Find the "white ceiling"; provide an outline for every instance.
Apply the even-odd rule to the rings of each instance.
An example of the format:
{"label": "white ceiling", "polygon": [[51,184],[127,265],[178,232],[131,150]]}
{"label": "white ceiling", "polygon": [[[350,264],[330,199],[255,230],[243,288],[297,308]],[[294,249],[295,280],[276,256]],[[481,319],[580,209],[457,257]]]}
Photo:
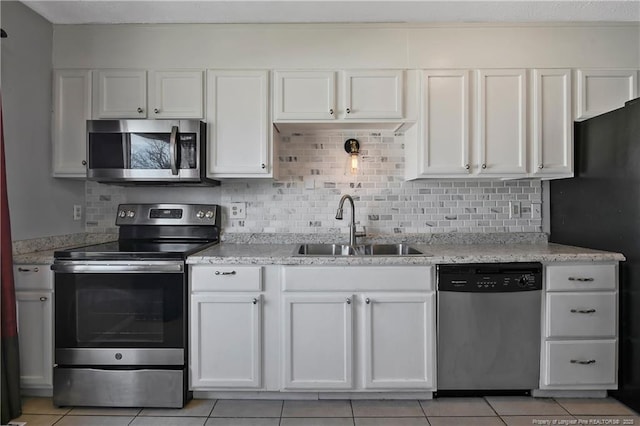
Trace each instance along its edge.
{"label": "white ceiling", "polygon": [[121,23],[296,23],[363,22],[449,23],[454,22],[588,22],[640,22],[640,0],[566,0],[556,1],[548,0],[536,1],[514,0],[480,1],[446,0],[345,0],[285,0],[259,0],[255,1],[233,0],[168,1],[164,0],[149,1],[145,0],[114,1],[104,0],[38,1],[24,0],[23,3],[54,24]]}

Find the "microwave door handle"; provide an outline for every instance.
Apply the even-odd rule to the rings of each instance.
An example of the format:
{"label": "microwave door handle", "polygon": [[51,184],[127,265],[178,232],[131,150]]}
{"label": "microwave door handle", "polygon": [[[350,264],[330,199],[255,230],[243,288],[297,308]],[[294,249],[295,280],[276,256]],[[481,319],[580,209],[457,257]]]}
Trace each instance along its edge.
{"label": "microwave door handle", "polygon": [[172,126],[170,138],[170,160],[171,170],[173,175],[178,175],[177,156],[178,148],[177,150],[177,146],[178,126]]}

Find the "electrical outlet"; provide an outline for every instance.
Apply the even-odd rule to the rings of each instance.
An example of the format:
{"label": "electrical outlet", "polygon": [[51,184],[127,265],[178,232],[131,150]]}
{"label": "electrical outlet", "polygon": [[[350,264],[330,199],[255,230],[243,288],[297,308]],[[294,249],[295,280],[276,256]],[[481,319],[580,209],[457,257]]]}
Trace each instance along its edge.
{"label": "electrical outlet", "polygon": [[531,206],[531,218],[534,219],[541,219],[542,214],[542,204],[540,203],[532,203]]}
{"label": "electrical outlet", "polygon": [[246,217],[246,203],[244,202],[234,202],[230,203],[230,219],[235,220],[245,219]]}
{"label": "electrical outlet", "polygon": [[82,216],[82,206],[80,205],[73,205],[73,219],[74,221],[78,221],[81,220]]}
{"label": "electrical outlet", "polygon": [[521,216],[521,202],[519,201],[509,201],[509,218],[520,218]]}

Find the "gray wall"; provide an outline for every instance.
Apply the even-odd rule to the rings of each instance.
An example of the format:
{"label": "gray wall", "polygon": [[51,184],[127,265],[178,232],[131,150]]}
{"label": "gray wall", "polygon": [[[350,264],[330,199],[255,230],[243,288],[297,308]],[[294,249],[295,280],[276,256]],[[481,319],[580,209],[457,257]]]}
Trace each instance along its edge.
{"label": "gray wall", "polygon": [[7,181],[13,240],[19,240],[80,232],[84,232],[84,221],[72,221],[73,204],[85,205],[84,182],[51,178],[51,142],[52,50],[53,28],[50,23],[18,1],[0,1],[2,26],[9,36],[1,41],[1,84],[4,127]]}

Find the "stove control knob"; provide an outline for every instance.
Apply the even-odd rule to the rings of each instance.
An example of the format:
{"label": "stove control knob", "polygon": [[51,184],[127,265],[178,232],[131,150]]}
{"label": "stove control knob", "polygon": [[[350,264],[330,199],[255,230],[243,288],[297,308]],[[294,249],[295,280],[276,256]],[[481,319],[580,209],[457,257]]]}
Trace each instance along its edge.
{"label": "stove control knob", "polygon": [[196,214],[196,217],[200,219],[204,217],[205,215],[206,214],[202,211],[198,211]]}
{"label": "stove control knob", "polygon": [[122,218],[126,217],[126,211],[122,210],[121,209],[118,213],[118,215],[121,219]]}
{"label": "stove control knob", "polygon": [[135,211],[130,210],[130,211],[127,212],[127,216],[130,218],[136,217],[135,216]]}
{"label": "stove control knob", "polygon": [[211,218],[213,217],[213,211],[210,211],[210,210],[206,212],[205,217],[210,219]]}

